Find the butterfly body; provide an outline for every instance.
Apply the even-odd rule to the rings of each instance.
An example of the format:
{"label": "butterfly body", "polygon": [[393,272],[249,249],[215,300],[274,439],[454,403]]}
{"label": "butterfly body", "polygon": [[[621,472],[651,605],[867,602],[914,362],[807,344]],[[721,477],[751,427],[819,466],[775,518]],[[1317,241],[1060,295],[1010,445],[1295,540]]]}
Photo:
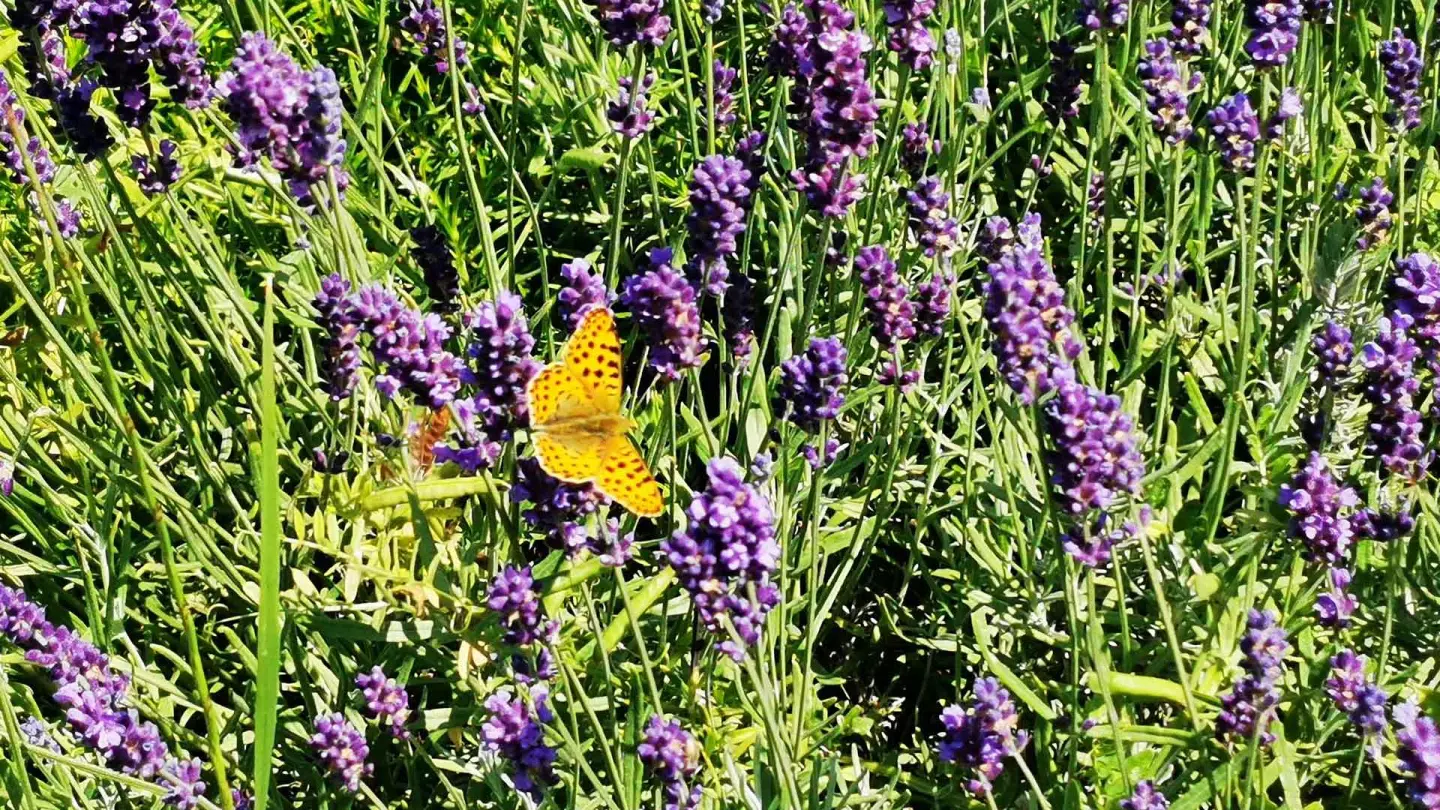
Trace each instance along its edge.
{"label": "butterfly body", "polygon": [[545,367],[527,386],[531,428],[540,465],[551,476],[570,483],[589,483],[634,513],[652,517],[664,510],[660,488],[628,435],[636,425],[621,413],[622,357],[613,312],[602,306],[588,310],[563,350],[560,360]]}

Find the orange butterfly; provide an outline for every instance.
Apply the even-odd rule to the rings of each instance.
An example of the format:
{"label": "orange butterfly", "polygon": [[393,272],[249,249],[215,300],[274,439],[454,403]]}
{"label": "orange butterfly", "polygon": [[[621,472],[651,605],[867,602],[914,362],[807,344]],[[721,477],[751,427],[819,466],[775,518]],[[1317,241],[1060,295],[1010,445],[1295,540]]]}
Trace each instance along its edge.
{"label": "orange butterfly", "polygon": [[640,516],[655,517],[663,511],[664,501],[658,484],[627,434],[636,426],[621,413],[622,376],[620,343],[613,312],[599,305],[586,311],[579,325],[564,348],[560,361],[546,366],[528,385],[530,424],[541,466],[551,476],[570,483],[590,483],[627,509]]}

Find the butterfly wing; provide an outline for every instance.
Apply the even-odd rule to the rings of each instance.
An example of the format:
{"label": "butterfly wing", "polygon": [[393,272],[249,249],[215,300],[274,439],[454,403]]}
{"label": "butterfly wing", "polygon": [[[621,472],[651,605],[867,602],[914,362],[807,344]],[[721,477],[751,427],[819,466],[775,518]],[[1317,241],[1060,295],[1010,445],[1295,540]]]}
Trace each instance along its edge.
{"label": "butterfly wing", "polygon": [[657,517],[664,509],[663,496],[656,480],[636,448],[625,434],[621,433],[603,439],[598,449],[600,464],[594,483],[605,494],[635,514],[646,517]]}
{"label": "butterfly wing", "polygon": [[576,484],[586,483],[596,479],[603,469],[606,438],[574,432],[555,434],[544,432],[535,435],[535,445],[538,459],[545,472],[559,480]]}
{"label": "butterfly wing", "polygon": [[582,384],[574,368],[563,362],[549,364],[533,378],[527,388],[531,428],[542,428],[553,422],[591,416],[597,414],[597,408],[586,386]]}
{"label": "butterfly wing", "polygon": [[595,306],[588,310],[566,345],[563,355],[563,363],[574,372],[600,414],[612,415],[620,413],[622,393],[622,362],[621,345],[613,312],[604,306]]}

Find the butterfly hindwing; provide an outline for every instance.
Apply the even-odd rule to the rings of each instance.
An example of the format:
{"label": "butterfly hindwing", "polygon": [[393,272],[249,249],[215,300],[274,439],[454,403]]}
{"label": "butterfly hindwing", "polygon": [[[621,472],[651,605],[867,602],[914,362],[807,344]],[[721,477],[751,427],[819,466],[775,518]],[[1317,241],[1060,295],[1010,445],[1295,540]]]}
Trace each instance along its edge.
{"label": "butterfly hindwing", "polygon": [[664,509],[664,501],[659,485],[638,451],[626,435],[618,434],[606,438],[599,450],[600,464],[595,483],[601,491],[637,515],[648,517],[658,516]]}
{"label": "butterfly hindwing", "polygon": [[595,480],[602,470],[606,439],[582,434],[551,435],[547,433],[538,433],[535,438],[537,456],[543,469],[554,478],[570,483],[580,484]]}
{"label": "butterfly hindwing", "polygon": [[592,415],[596,409],[587,389],[580,381],[575,372],[569,365],[562,362],[548,365],[535,376],[528,387],[528,399],[531,427],[539,428],[556,421]]}
{"label": "butterfly hindwing", "polygon": [[587,311],[565,348],[563,358],[565,364],[576,376],[599,412],[607,415],[618,414],[621,408],[622,386],[622,357],[620,341],[613,313],[607,307],[597,306]]}

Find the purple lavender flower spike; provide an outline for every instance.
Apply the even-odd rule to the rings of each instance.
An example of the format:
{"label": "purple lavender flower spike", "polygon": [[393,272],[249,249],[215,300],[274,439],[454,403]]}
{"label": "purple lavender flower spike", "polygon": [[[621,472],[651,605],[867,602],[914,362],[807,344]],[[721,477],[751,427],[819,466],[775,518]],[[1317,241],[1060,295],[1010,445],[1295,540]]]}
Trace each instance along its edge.
{"label": "purple lavender flower spike", "polygon": [[1127,521],[1117,525],[1109,514],[1103,513],[1090,525],[1076,525],[1061,537],[1062,548],[1080,564],[1090,568],[1097,568],[1109,563],[1115,545],[1138,536],[1149,521],[1150,513],[1148,507],[1142,509],[1139,521]]}
{"label": "purple lavender flower spike", "polygon": [[1394,196],[1386,187],[1383,178],[1375,177],[1369,187],[1361,186],[1358,192],[1359,201],[1355,213],[1356,220],[1360,231],[1356,239],[1356,245],[1359,250],[1366,251],[1384,242],[1393,223],[1393,219],[1390,208],[1394,201]]}
{"label": "purple lavender flower spike", "polygon": [[1135,788],[1130,798],[1120,801],[1120,810],[1169,810],[1169,800],[1157,789],[1151,781],[1145,780],[1136,783]]}
{"label": "purple lavender flower spike", "polygon": [[915,336],[914,317],[914,304],[908,298],[908,289],[900,280],[896,267],[883,246],[874,245],[860,249],[856,256],[855,264],[865,296],[865,305],[872,329],[881,346],[888,349]]}
{"label": "purple lavender flower spike", "polygon": [[1397,756],[1409,777],[1408,796],[1415,805],[1422,808],[1432,808],[1440,806],[1440,733],[1434,720],[1423,714],[1417,702],[1413,699],[1396,707],[1392,713],[1396,727],[1395,735],[1398,746]]}
{"label": "purple lavender flower spike", "polygon": [[806,351],[792,356],[782,363],[778,396],[786,405],[787,419],[805,430],[814,431],[818,429],[820,422],[836,418],[844,404],[845,398],[844,390],[848,380],[846,368],[847,353],[840,337],[826,338],[812,338]]}
{"label": "purple lavender flower spike", "polygon": [[1381,542],[1388,542],[1407,537],[1415,528],[1415,519],[1409,507],[1403,506],[1393,509],[1365,508],[1357,511],[1352,520],[1356,537],[1375,540]]}
{"label": "purple lavender flower spike", "polygon": [[1388,281],[1386,292],[1387,303],[1393,320],[1402,321],[1407,333],[1415,342],[1422,358],[1434,372],[1440,373],[1440,263],[1428,254],[1417,252],[1396,261],[1396,272]]}
{"label": "purple lavender flower spike", "polygon": [[791,1],[782,9],[780,18],[774,30],[767,56],[767,62],[770,68],[780,74],[794,77],[799,75],[801,64],[806,61],[812,37],[810,30],[810,21],[802,9]]}
{"label": "purple lavender flower spike", "polygon": [[164,799],[165,804],[178,810],[192,810],[199,806],[205,791],[202,773],[202,765],[199,759],[172,760],[166,764],[162,772],[164,779],[167,783],[167,792]]}
{"label": "purple lavender flower spike", "polygon": [[1079,115],[1079,103],[1086,74],[1073,43],[1063,38],[1049,42],[1048,47],[1051,54],[1050,69],[1043,106],[1052,121],[1075,118]]}
{"label": "purple lavender flower spike", "polygon": [[[528,418],[527,385],[541,367],[533,356],[534,343],[519,295],[501,290],[492,301],[483,302],[463,317],[468,367],[456,365],[458,378],[474,385],[474,393],[469,397],[454,400],[454,412],[462,440],[454,446],[437,446],[435,452],[437,461],[455,463],[464,470],[473,471],[492,465],[517,426],[525,423]],[[449,361],[440,363],[449,369]]]}
{"label": "purple lavender flower spike", "polygon": [[104,156],[115,142],[105,122],[91,110],[92,95],[99,86],[93,79],[82,78],[77,81],[56,86],[53,93],[53,109],[57,123],[64,139],[81,159],[88,162]]}
{"label": "purple lavender flower spike", "polygon": [[1281,66],[1287,63],[1290,55],[1298,45],[1302,12],[1299,0],[1245,0],[1245,22],[1252,32],[1244,48],[1258,68],[1262,70]]}
{"label": "purple lavender flower spike", "polygon": [[823,449],[815,443],[805,444],[801,449],[802,456],[813,470],[820,470],[836,460],[845,447],[838,439],[831,437],[825,441]]}
{"label": "purple lavender flower spike", "polygon": [[695,738],[676,721],[666,722],[660,715],[653,715],[647,723],[642,740],[637,747],[637,754],[648,770],[660,778],[666,795],[665,810],[690,810],[699,806],[702,789],[697,777],[700,765],[700,748]]}
{"label": "purple lavender flower spike", "polygon": [[1129,19],[1130,8],[1128,0],[1080,0],[1080,5],[1077,9],[1076,20],[1078,24],[1091,31],[1110,30],[1114,31],[1124,29]]}
{"label": "purple lavender flower spike", "polygon": [[1366,658],[1346,649],[1331,658],[1331,674],[1325,685],[1326,691],[1336,705],[1362,733],[1373,735],[1378,734],[1386,728],[1386,705],[1389,697],[1383,689],[1368,679],[1365,674]]}
{"label": "purple lavender flower spike", "polygon": [[371,353],[384,372],[375,379],[376,388],[388,397],[395,397],[404,388],[432,410],[444,408],[455,400],[465,370],[460,360],[443,348],[452,331],[437,314],[424,315],[407,307],[392,294],[381,288],[372,285],[361,290],[351,298],[355,320],[372,336]]}
{"label": "purple lavender flower spike", "polygon": [[1334,0],[1302,0],[1303,8],[1303,16],[1306,21],[1322,24],[1328,23],[1333,21],[1331,16],[1334,9]]}
{"label": "purple lavender flower spike", "polygon": [[1064,293],[1045,258],[1039,215],[1031,214],[1015,232],[1003,218],[993,218],[986,223],[982,250],[998,255],[988,266],[989,276],[984,287],[984,314],[992,334],[992,348],[1001,374],[1023,403],[1028,405],[1063,381],[1074,378],[1070,363],[1081,352],[1081,345],[1070,330],[1076,316],[1065,303]]}
{"label": "purple lavender flower spike", "polygon": [[448,240],[437,226],[426,224],[411,229],[410,234],[414,244],[410,252],[411,258],[422,271],[433,310],[446,314],[456,312],[459,307],[460,287],[459,274],[454,262],[454,256]]}
{"label": "purple lavender flower spike", "polygon": [[953,279],[937,271],[928,281],[922,282],[916,286],[912,299],[915,313],[914,323],[918,334],[928,337],[939,337],[943,335],[951,312]]}
{"label": "purple lavender flower spike", "polygon": [[359,329],[352,304],[349,298],[350,283],[337,274],[333,274],[322,279],[319,290],[313,300],[318,316],[317,320],[327,335],[321,367],[322,389],[336,402],[349,397],[354,389],[360,363],[358,340]]}
{"label": "purple lavender flower spike", "polygon": [[356,677],[355,684],[362,692],[368,716],[379,720],[388,725],[388,732],[397,739],[405,740],[411,738],[411,732],[406,728],[410,715],[408,695],[404,687],[395,680],[387,676],[381,667],[377,665],[369,673],[362,673]]}
{"label": "purple lavender flower spike", "polygon": [[482,736],[488,749],[510,761],[514,786],[538,802],[545,788],[554,781],[553,766],[557,752],[544,742],[544,725],[555,719],[548,706],[548,693],[543,687],[531,688],[531,697],[528,701],[505,690],[493,694],[484,702],[488,716],[482,727]]}
{"label": "purple lavender flower spike", "polygon": [[1239,93],[1219,104],[1207,114],[1207,120],[1220,149],[1221,155],[1231,170],[1237,173],[1248,173],[1254,168],[1255,148],[1260,136],[1259,121],[1247,95]]}
{"label": "purple lavender flower spike", "polygon": [[1216,724],[1216,736],[1223,741],[1232,741],[1244,744],[1253,738],[1267,748],[1276,737],[1268,730],[1275,719],[1275,709],[1279,701],[1280,684],[1284,674],[1283,659],[1290,649],[1285,630],[1279,626],[1274,613],[1252,609],[1247,621],[1248,630],[1241,643],[1246,671],[1235,684],[1231,692],[1221,697],[1222,709]]}
{"label": "purple lavender flower spike", "polygon": [[888,48],[898,54],[901,62],[916,71],[924,71],[932,64],[937,43],[925,24],[936,10],[935,0],[888,0],[884,5],[885,21],[890,30]]}
{"label": "purple lavender flower spike", "polygon": [[487,606],[498,615],[505,630],[505,642],[515,646],[527,646],[541,639],[543,631],[540,601],[530,567],[507,566],[492,580],[487,597]]}
{"label": "purple lavender flower spike", "polygon": [[1063,508],[1071,514],[1080,515],[1090,510],[1107,510],[1121,493],[1136,494],[1144,474],[1144,467],[1131,417],[1123,411],[1118,397],[1110,396],[1076,382],[1066,381],[1059,386],[1054,397],[1045,403],[1042,420],[1050,439],[1050,448],[1047,454],[1052,483],[1059,489],[1058,496]]}
{"label": "purple lavender flower spike", "polygon": [[172,100],[180,102],[191,110],[209,106],[213,93],[211,78],[207,72],[205,60],[199,56],[193,30],[181,16],[173,0],[155,0],[150,6],[150,16],[146,23],[149,35],[154,39],[150,56],[156,71],[170,91]]}
{"label": "purple lavender flower spike", "polygon": [[1424,65],[1415,42],[1409,39],[1401,29],[1396,28],[1391,39],[1381,43],[1379,50],[1379,58],[1386,76],[1385,92],[1392,108],[1384,116],[1387,123],[1403,134],[1419,126],[1421,118],[1420,83]]}
{"label": "purple lavender flower spike", "polygon": [[1346,561],[1354,535],[1347,512],[1360,502],[1354,490],[1337,482],[1324,457],[1318,453],[1312,453],[1303,469],[1297,472],[1291,481],[1280,488],[1279,501],[1292,515],[1289,528],[1292,538],[1304,542],[1306,559],[1337,565]]}
{"label": "purple lavender flower spike", "polygon": [[941,149],[941,143],[929,135],[925,122],[907,123],[902,131],[902,140],[900,148],[900,160],[903,167],[912,177],[917,178],[922,176],[927,163],[931,158],[938,155]]}
{"label": "purple lavender flower spike", "polygon": [[754,486],[745,482],[743,469],[731,458],[715,458],[707,466],[710,484],[693,498],[687,510],[688,527],[677,531],[661,545],[661,554],[676,573],[682,586],[689,592],[704,627],[719,638],[716,648],[736,661],[743,660],[748,649],[758,643],[767,613],[780,602],[780,592],[770,581],[779,560],[780,547],[775,536],[775,517],[767,499]]}
{"label": "purple lavender flower spike", "polygon": [[608,306],[615,300],[615,295],[607,289],[602,275],[594,271],[588,261],[581,257],[561,265],[560,274],[564,285],[557,295],[557,308],[562,321],[571,332],[577,327],[585,311],[594,306]]}
{"label": "purple lavender flower spike", "polygon": [[736,70],[727,66],[721,61],[717,59],[712,66],[715,126],[717,131],[725,129],[736,121],[735,102],[732,90],[733,84],[737,76]]}
{"label": "purple lavender flower spike", "polygon": [[940,177],[930,176],[919,180],[914,189],[905,192],[908,214],[908,222],[911,233],[922,248],[927,257],[947,256],[955,250],[958,240],[958,227],[955,220],[947,216],[951,196],[945,191]]}
{"label": "purple lavender flower spike", "polygon": [[938,755],[942,761],[956,763],[975,770],[975,777],[967,783],[968,790],[978,795],[990,792],[994,781],[1002,774],[1006,758],[1019,755],[1029,742],[1028,733],[1018,730],[1019,720],[1018,713],[1008,691],[992,678],[983,678],[974,683],[975,700],[968,712],[959,705],[946,706],[940,717],[944,727],[944,735],[938,747]]}
{"label": "purple lavender flower spike", "polygon": [[132,169],[136,172],[138,184],[146,196],[156,196],[164,193],[179,180],[181,173],[179,162],[174,156],[176,145],[174,141],[166,139],[160,142],[153,166],[147,157],[137,155],[132,158]]}
{"label": "purple lavender flower spike", "polygon": [[690,186],[689,198],[691,209],[686,218],[687,231],[686,250],[689,255],[688,266],[691,275],[706,293],[719,297],[728,289],[728,261],[738,250],[737,238],[744,232],[748,206],[750,175],[744,164],[737,158],[713,155],[704,159],[696,166]]}
{"label": "purple lavender flower spike", "polygon": [[754,283],[746,276],[736,276],[731,281],[731,285],[724,299],[723,315],[725,340],[737,365],[741,367],[747,367],[755,348],[754,313]]}
{"label": "purple lavender flower spike", "polygon": [[335,713],[317,717],[310,743],[322,763],[344,791],[354,794],[358,792],[362,780],[373,773],[373,764],[368,762],[369,748],[363,734],[348,722],[343,714]]}
{"label": "purple lavender flower spike", "polygon": [[8,497],[13,494],[15,466],[13,462],[6,458],[0,457],[0,496]]}
{"label": "purple lavender flower spike", "polygon": [[1422,418],[1412,400],[1420,388],[1413,364],[1420,354],[1419,346],[1407,333],[1405,326],[1409,319],[1402,311],[1381,319],[1378,332],[1360,353],[1365,371],[1361,391],[1370,406],[1368,451],[1393,473],[1417,481],[1428,467],[1430,456],[1420,435]]}
{"label": "purple lavender flower spike", "polygon": [[38,138],[29,138],[22,149],[15,139],[12,129],[23,129],[25,113],[9,83],[8,75],[0,68],[0,164],[11,170],[16,185],[24,186],[30,181],[25,166],[25,154],[30,156],[39,183],[49,183],[54,179],[55,168],[47,150]]}
{"label": "purple lavender flower spike", "polygon": [[[412,0],[409,13],[398,25],[420,48],[423,55],[434,60],[432,66],[436,75],[447,75],[450,69],[449,36],[443,12],[432,0]],[[462,67],[468,64],[468,42],[457,38],[454,42],[455,62]]]}
{"label": "purple lavender flower spike", "polygon": [[651,72],[644,77],[637,92],[634,87],[632,77],[624,77],[619,80],[619,89],[616,99],[607,106],[607,116],[615,132],[625,138],[633,140],[642,136],[652,128],[655,114],[647,109],[647,97],[656,80],[655,74]]}
{"label": "purple lavender flower spike", "polygon": [[1357,606],[1356,599],[1347,592],[1351,579],[1351,573],[1345,568],[1331,568],[1328,573],[1332,589],[1317,596],[1315,607],[1317,622],[1322,626],[1333,629],[1342,629],[1348,626]]}
{"label": "purple lavender flower spike", "polygon": [[649,364],[667,381],[675,381],[686,371],[704,364],[705,350],[700,331],[700,318],[694,287],[671,268],[672,251],[667,248],[651,250],[649,257],[650,269],[627,279],[620,296],[620,303],[631,312],[638,327],[647,337],[650,349]]}
{"label": "purple lavender flower spike", "polygon": [[587,0],[600,27],[609,42],[620,50],[634,44],[650,48],[658,48],[671,30],[671,21],[669,16],[662,12],[666,5],[660,0]]}
{"label": "purple lavender flower spike", "polygon": [[1150,113],[1154,130],[1170,145],[1183,144],[1194,133],[1188,110],[1189,93],[1197,87],[1200,76],[1194,72],[1188,81],[1183,78],[1181,69],[1169,44],[1164,40],[1154,40],[1145,44],[1146,57],[1140,61],[1137,71],[1147,97],[1147,107]]}
{"label": "purple lavender flower spike", "polygon": [[1172,46],[1180,59],[1184,60],[1199,56],[1210,39],[1209,28],[1211,13],[1211,0],[1172,0],[1171,23],[1169,38]]}
{"label": "purple lavender flower spike", "polygon": [[1090,176],[1088,184],[1087,197],[1087,207],[1090,231],[1097,235],[1101,232],[1104,222],[1104,217],[1107,195],[1107,179],[1102,171],[1095,170]]}
{"label": "purple lavender flower spike", "polygon": [[237,787],[231,789],[232,801],[235,810],[253,810],[254,806],[254,800],[252,796],[241,789]]}

